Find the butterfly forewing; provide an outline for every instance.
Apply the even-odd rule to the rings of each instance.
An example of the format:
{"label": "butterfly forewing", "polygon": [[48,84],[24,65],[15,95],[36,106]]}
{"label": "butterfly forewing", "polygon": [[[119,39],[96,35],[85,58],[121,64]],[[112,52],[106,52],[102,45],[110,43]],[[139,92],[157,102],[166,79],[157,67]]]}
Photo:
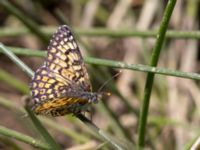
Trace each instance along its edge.
{"label": "butterfly forewing", "polygon": [[87,73],[85,65],[78,46],[71,32],[67,26],[61,26],[53,36],[48,47],[48,51],[46,60],[46,64],[49,69],[63,77],[65,79],[73,81],[70,83],[75,84],[79,87],[82,87],[82,90],[86,91],[90,91],[91,89],[88,73]]}
{"label": "butterfly forewing", "polygon": [[[35,73],[33,77],[30,85],[32,100],[31,102],[32,108],[37,114],[45,114],[53,116],[57,116],[64,115],[68,113],[73,109],[83,105],[87,103],[87,100],[80,97],[78,93],[85,92],[91,92],[91,87],[88,74],[79,49],[77,44],[71,32],[68,27],[65,25],[61,26],[53,36],[48,47],[47,55],[46,59],[44,63]],[[75,95],[70,94],[71,91],[73,91]]]}

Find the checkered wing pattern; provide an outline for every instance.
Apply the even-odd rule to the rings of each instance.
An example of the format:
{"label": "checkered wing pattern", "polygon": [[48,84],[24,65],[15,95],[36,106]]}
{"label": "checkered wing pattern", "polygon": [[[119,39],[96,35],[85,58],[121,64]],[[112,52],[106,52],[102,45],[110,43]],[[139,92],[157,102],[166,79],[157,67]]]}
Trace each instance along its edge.
{"label": "checkered wing pattern", "polygon": [[47,57],[44,63],[35,73],[32,79],[30,86],[32,99],[31,101],[31,105],[36,114],[43,114],[47,115],[56,116],[64,115],[71,112],[70,111],[69,107],[73,106],[77,106],[82,105],[87,103],[87,100],[79,98],[75,96],[67,96],[74,91],[78,92],[82,91],[91,92],[91,86],[88,74],[79,49],[77,44],[71,32],[67,26],[63,24],[57,31],[53,36],[48,47]]}

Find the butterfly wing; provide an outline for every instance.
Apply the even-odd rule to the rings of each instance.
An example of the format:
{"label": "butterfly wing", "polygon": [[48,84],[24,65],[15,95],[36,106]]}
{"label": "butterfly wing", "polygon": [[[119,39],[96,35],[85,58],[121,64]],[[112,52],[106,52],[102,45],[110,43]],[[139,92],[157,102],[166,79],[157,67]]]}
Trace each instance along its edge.
{"label": "butterfly wing", "polygon": [[[70,91],[76,91],[77,93],[81,91],[86,91],[91,92],[91,86],[88,74],[79,49],[77,45],[71,32],[68,27],[64,25],[65,26],[61,26],[53,36],[48,47],[47,57],[42,67],[39,68],[35,73],[32,79],[30,86],[32,98],[31,105],[34,111],[38,114],[49,114],[52,116],[57,116],[65,114],[70,113],[68,108],[77,106],[82,105],[87,103],[87,100],[79,98],[78,94],[73,97],[67,96]],[[65,96],[63,98],[63,92]]]}
{"label": "butterfly wing", "polygon": [[70,80],[73,85],[76,84],[76,86],[82,88],[83,91],[91,91],[91,86],[88,73],[87,72],[83,59],[78,46],[69,28],[65,25],[62,25],[53,36],[48,47],[48,51],[46,61],[46,66],[53,72],[61,76],[66,80]]}

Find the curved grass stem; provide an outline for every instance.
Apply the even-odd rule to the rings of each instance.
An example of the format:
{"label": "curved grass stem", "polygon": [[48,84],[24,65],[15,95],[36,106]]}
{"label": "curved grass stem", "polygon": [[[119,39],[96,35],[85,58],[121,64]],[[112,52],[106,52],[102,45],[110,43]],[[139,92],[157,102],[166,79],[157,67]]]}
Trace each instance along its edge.
{"label": "curved grass stem", "polygon": [[[139,122],[138,135],[137,148],[139,149],[144,147],[145,143],[146,127],[148,114],[150,99],[153,83],[154,77],[154,73],[148,73],[147,75],[145,87],[144,92],[144,97],[142,103],[141,109],[139,117]],[[176,4],[176,0],[169,0],[164,13],[160,26],[157,36],[157,38],[155,46],[152,53],[150,66],[156,66],[158,61],[162,46],[163,42],[164,42],[165,36],[169,21],[175,5]]]}

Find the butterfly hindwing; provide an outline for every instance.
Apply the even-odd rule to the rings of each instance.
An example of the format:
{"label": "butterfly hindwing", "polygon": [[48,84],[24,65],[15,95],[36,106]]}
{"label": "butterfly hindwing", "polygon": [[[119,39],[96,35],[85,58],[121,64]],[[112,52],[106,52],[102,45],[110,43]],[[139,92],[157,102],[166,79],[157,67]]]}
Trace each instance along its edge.
{"label": "butterfly hindwing", "polygon": [[36,71],[34,76],[30,85],[31,95],[35,105],[39,104],[44,103],[49,100],[51,100],[60,97],[60,95],[65,88],[68,84],[67,82],[63,82],[58,80],[51,74],[46,66],[42,66]]}

